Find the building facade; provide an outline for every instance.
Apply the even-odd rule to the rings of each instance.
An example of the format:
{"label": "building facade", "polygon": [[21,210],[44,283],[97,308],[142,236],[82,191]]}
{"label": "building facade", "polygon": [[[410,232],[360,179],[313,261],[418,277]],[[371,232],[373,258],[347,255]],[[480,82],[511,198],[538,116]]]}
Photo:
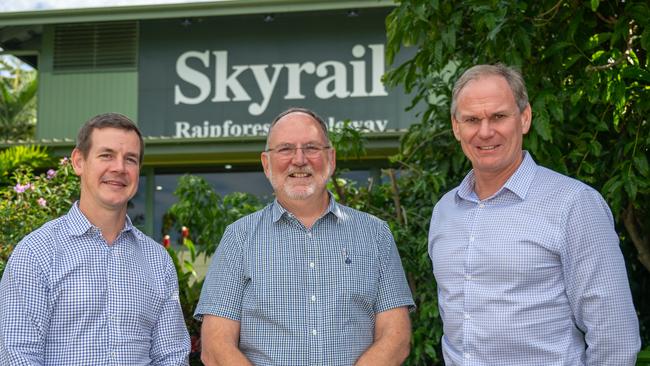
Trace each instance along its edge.
{"label": "building facade", "polygon": [[17,56],[37,69],[39,81],[36,143],[47,146],[57,155],[68,156],[74,145],[74,138],[81,124],[96,114],[110,111],[123,113],[136,121],[145,136],[146,149],[139,193],[134,199],[130,215],[143,230],[157,239],[161,237],[162,215],[175,200],[173,193],[179,176],[188,173],[204,176],[220,194],[243,190],[271,200],[272,191],[263,174],[259,160],[270,122],[279,112],[293,106],[312,108],[323,117],[332,130],[346,123],[365,133],[367,154],[359,159],[338,162],[351,178],[362,181],[369,176],[378,176],[379,169],[388,165],[387,157],[397,151],[400,136],[416,118],[414,112],[404,111],[412,99],[402,90],[384,85],[381,77],[389,67],[385,54],[385,20],[392,7],[391,1],[314,1],[226,0],[199,3],[37,11],[0,14],[0,45],[6,53]]}

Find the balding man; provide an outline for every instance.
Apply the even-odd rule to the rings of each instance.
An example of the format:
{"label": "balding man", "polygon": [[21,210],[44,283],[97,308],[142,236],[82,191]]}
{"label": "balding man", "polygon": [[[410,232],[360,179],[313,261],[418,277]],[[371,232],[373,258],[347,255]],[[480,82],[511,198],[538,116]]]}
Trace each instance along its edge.
{"label": "balding man", "polygon": [[293,108],[282,113],[272,122],[265,151],[261,155],[262,166],[275,192],[276,200],[265,208],[239,220],[227,228],[209,269],[195,316],[202,321],[202,360],[207,365],[399,365],[408,356],[410,343],[410,324],[408,310],[414,305],[393,238],[385,222],[375,217],[336,203],[325,187],[335,168],[335,152],[328,138],[326,124],[315,113],[307,109]]}

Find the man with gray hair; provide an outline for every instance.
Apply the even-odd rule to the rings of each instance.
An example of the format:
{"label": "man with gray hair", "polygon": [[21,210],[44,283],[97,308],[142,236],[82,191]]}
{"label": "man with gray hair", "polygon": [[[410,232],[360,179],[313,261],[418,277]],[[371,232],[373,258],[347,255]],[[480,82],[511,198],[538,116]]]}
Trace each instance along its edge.
{"label": "man with gray hair", "polygon": [[271,124],[265,151],[261,153],[262,166],[276,194],[276,200],[265,208],[233,223],[226,230],[208,271],[195,316],[202,321],[202,361],[207,365],[398,365],[408,356],[410,341],[410,322],[407,308],[414,306],[393,238],[386,224],[375,217],[336,203],[325,187],[335,168],[335,152],[328,138],[326,125],[313,111],[300,108],[293,108],[280,114]]}
{"label": "man with gray hair", "polygon": [[537,165],[529,153],[522,150],[523,135],[530,130],[532,115],[523,79],[517,70],[501,65],[478,65],[467,70],[456,82],[452,93],[451,120],[454,135],[473,168],[460,185],[442,197],[435,207],[431,219],[428,248],[438,288],[438,301],[444,328],[442,344],[446,365],[634,365],[640,345],[638,323],[632,301],[624,262],[610,210],[599,193],[583,183]]}

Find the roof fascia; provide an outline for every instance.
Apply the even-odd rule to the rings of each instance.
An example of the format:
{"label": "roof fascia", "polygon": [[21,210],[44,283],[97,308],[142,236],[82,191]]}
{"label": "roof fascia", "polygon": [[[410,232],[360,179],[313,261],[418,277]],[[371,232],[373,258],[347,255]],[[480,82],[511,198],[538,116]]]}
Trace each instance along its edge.
{"label": "roof fascia", "polygon": [[325,1],[319,0],[310,1],[300,0],[223,0],[217,1],[190,3],[127,6],[111,7],[100,7],[77,9],[61,9],[0,13],[0,26],[46,24],[109,21],[197,17],[250,14],[346,9],[354,9],[396,6],[392,0],[329,0]]}

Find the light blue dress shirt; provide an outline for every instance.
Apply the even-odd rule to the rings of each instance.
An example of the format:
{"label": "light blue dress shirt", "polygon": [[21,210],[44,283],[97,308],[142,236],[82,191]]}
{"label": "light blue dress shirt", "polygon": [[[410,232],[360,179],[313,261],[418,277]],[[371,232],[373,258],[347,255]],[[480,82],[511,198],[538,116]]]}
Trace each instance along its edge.
{"label": "light blue dress shirt", "polygon": [[523,162],[514,174],[496,194],[480,201],[474,191],[474,175],[471,171],[460,186],[445,195],[436,205],[432,216],[429,235],[429,253],[438,287],[439,309],[445,327],[442,342],[444,358],[447,365],[606,365],[619,366],[634,365],[640,343],[638,323],[631,297],[625,266],[610,210],[598,192],[580,182],[537,165],[526,151]]}
{"label": "light blue dress shirt", "polygon": [[186,365],[190,347],[189,339],[179,302],[176,273],[170,257],[163,247],[133,227],[128,216],[125,226],[112,245],[108,245],[97,228],[92,225],[75,204],[67,215],[49,222],[24,238],[16,247],[9,261],[0,284],[0,365]]}
{"label": "light blue dress shirt", "polygon": [[276,201],[262,210],[242,218],[227,228],[210,266],[195,315],[200,320],[205,313],[240,321],[240,349],[252,363],[260,365],[352,365],[373,342],[375,314],[397,307],[414,305],[393,238],[386,224],[375,217],[338,204],[332,198],[326,213],[308,230]]}

